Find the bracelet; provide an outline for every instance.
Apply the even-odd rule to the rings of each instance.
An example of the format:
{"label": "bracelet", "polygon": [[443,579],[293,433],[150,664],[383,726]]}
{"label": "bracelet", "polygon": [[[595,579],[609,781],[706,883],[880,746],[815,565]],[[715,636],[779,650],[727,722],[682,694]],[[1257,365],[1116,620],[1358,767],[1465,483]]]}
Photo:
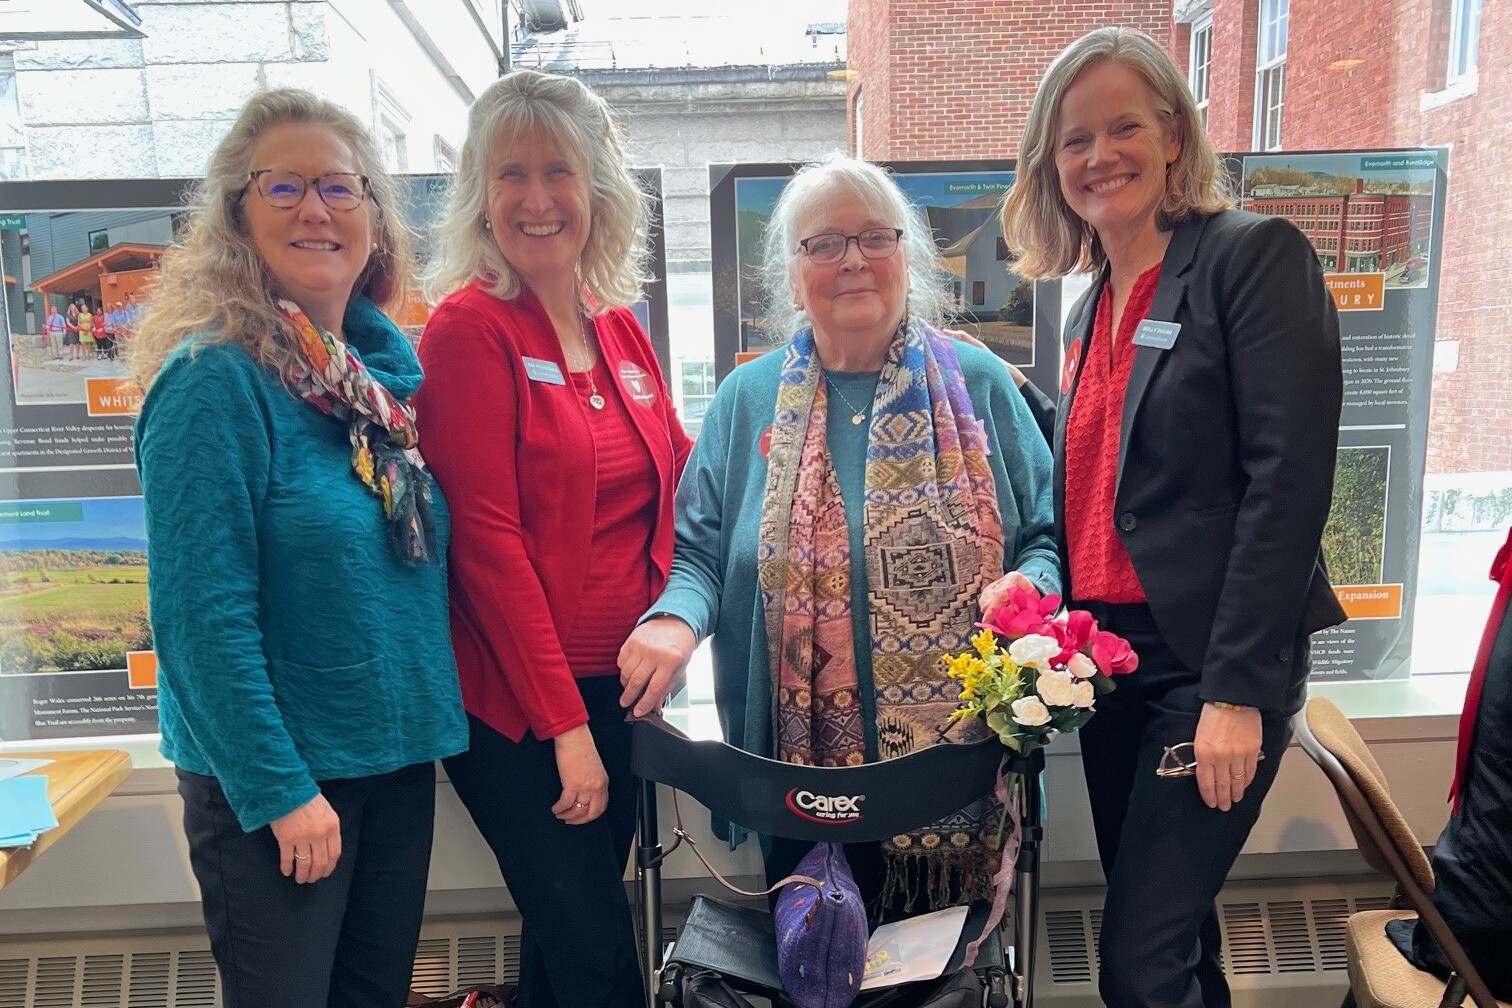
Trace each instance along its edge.
{"label": "bracelet", "polygon": [[1221,701],[1208,700],[1206,703],[1218,709],[1230,711],[1245,711],[1253,709],[1246,705],[1237,704]]}

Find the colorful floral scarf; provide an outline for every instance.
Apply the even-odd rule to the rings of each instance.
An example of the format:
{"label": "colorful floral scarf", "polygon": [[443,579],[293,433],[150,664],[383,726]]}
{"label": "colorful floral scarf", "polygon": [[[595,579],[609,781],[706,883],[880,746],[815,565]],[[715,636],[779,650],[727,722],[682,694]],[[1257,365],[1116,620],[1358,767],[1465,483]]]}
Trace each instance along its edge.
{"label": "colorful floral scarf", "polygon": [[350,348],[314,325],[296,304],[282,299],[277,303],[289,323],[299,354],[285,376],[286,383],[306,403],[348,425],[354,475],[381,501],[391,545],[399,559],[407,565],[436,562],[437,545],[429,479],[419,449],[413,407],[397,398],[373,376]]}
{"label": "colorful floral scarf", "polygon": [[[942,673],[941,656],[969,648],[980,590],[1003,574],[1003,530],[983,432],[976,421],[951,341],[911,317],[890,344],[874,398],[865,471],[865,569],[868,582],[879,758],[886,760],[943,740],[970,741],[972,732],[986,732],[976,719],[949,725],[960,687]],[[828,392],[811,330],[804,330],[786,348],[772,430],[757,562],[771,659],[775,755],[781,761],[823,766],[855,765],[865,761],[865,737],[852,632],[850,536],[826,436]],[[889,877],[884,902],[896,891],[944,902],[952,891],[969,897],[990,889],[997,822],[989,797],[938,824],[888,841]]]}

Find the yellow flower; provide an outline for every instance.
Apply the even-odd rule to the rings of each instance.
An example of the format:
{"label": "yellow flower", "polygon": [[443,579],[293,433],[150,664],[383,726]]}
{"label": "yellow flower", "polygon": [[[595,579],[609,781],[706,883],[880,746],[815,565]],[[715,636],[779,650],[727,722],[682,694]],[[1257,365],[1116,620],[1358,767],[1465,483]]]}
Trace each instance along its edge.
{"label": "yellow flower", "polygon": [[990,630],[983,629],[971,638],[971,642],[982,659],[989,659],[996,650],[996,639]]}
{"label": "yellow flower", "polygon": [[356,454],[355,461],[356,469],[361,480],[368,485],[372,485],[374,469],[372,453],[364,448]]}

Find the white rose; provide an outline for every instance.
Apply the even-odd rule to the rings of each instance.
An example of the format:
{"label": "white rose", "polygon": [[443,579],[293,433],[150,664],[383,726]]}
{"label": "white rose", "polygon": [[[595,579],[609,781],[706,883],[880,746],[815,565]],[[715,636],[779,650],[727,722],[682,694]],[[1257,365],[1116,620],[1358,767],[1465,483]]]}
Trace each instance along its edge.
{"label": "white rose", "polygon": [[1098,674],[1097,666],[1087,654],[1077,653],[1070,660],[1067,665],[1068,671],[1076,678],[1082,680],[1091,679]]}
{"label": "white rose", "polygon": [[1074,682],[1070,675],[1064,672],[1047,672],[1038,676],[1035,685],[1035,690],[1041,700],[1048,706],[1061,707],[1071,706],[1075,697]]}
{"label": "white rose", "polygon": [[1049,636],[1038,634],[1030,634],[1012,642],[1009,648],[1009,655],[1016,664],[1022,667],[1033,667],[1043,671],[1049,671],[1049,660],[1061,652],[1061,644]]}
{"label": "white rose", "polygon": [[1075,707],[1084,709],[1093,707],[1095,697],[1095,691],[1093,685],[1086,681],[1076,681],[1072,687],[1072,702]]}
{"label": "white rose", "polygon": [[1047,724],[1050,719],[1050,713],[1043,703],[1036,697],[1024,697],[1012,702],[1012,716],[1014,721],[1026,727],[1035,727]]}

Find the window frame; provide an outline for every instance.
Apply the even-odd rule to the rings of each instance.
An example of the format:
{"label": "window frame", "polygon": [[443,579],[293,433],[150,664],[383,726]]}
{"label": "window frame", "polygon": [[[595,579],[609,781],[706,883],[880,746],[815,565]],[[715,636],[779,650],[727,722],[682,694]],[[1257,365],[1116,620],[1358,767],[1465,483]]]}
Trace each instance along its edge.
{"label": "window frame", "polygon": [[1208,110],[1210,102],[1210,78],[1213,20],[1213,14],[1209,13],[1191,22],[1188,55],[1188,80],[1200,121],[1205,129],[1208,123]]}
{"label": "window frame", "polygon": [[1452,85],[1478,72],[1478,55],[1482,10],[1482,0],[1450,0],[1450,24],[1445,69],[1445,85]]}
{"label": "window frame", "polygon": [[1289,0],[1258,0],[1258,7],[1253,144],[1257,150],[1276,151],[1283,149],[1283,127],[1285,80],[1289,25]]}

